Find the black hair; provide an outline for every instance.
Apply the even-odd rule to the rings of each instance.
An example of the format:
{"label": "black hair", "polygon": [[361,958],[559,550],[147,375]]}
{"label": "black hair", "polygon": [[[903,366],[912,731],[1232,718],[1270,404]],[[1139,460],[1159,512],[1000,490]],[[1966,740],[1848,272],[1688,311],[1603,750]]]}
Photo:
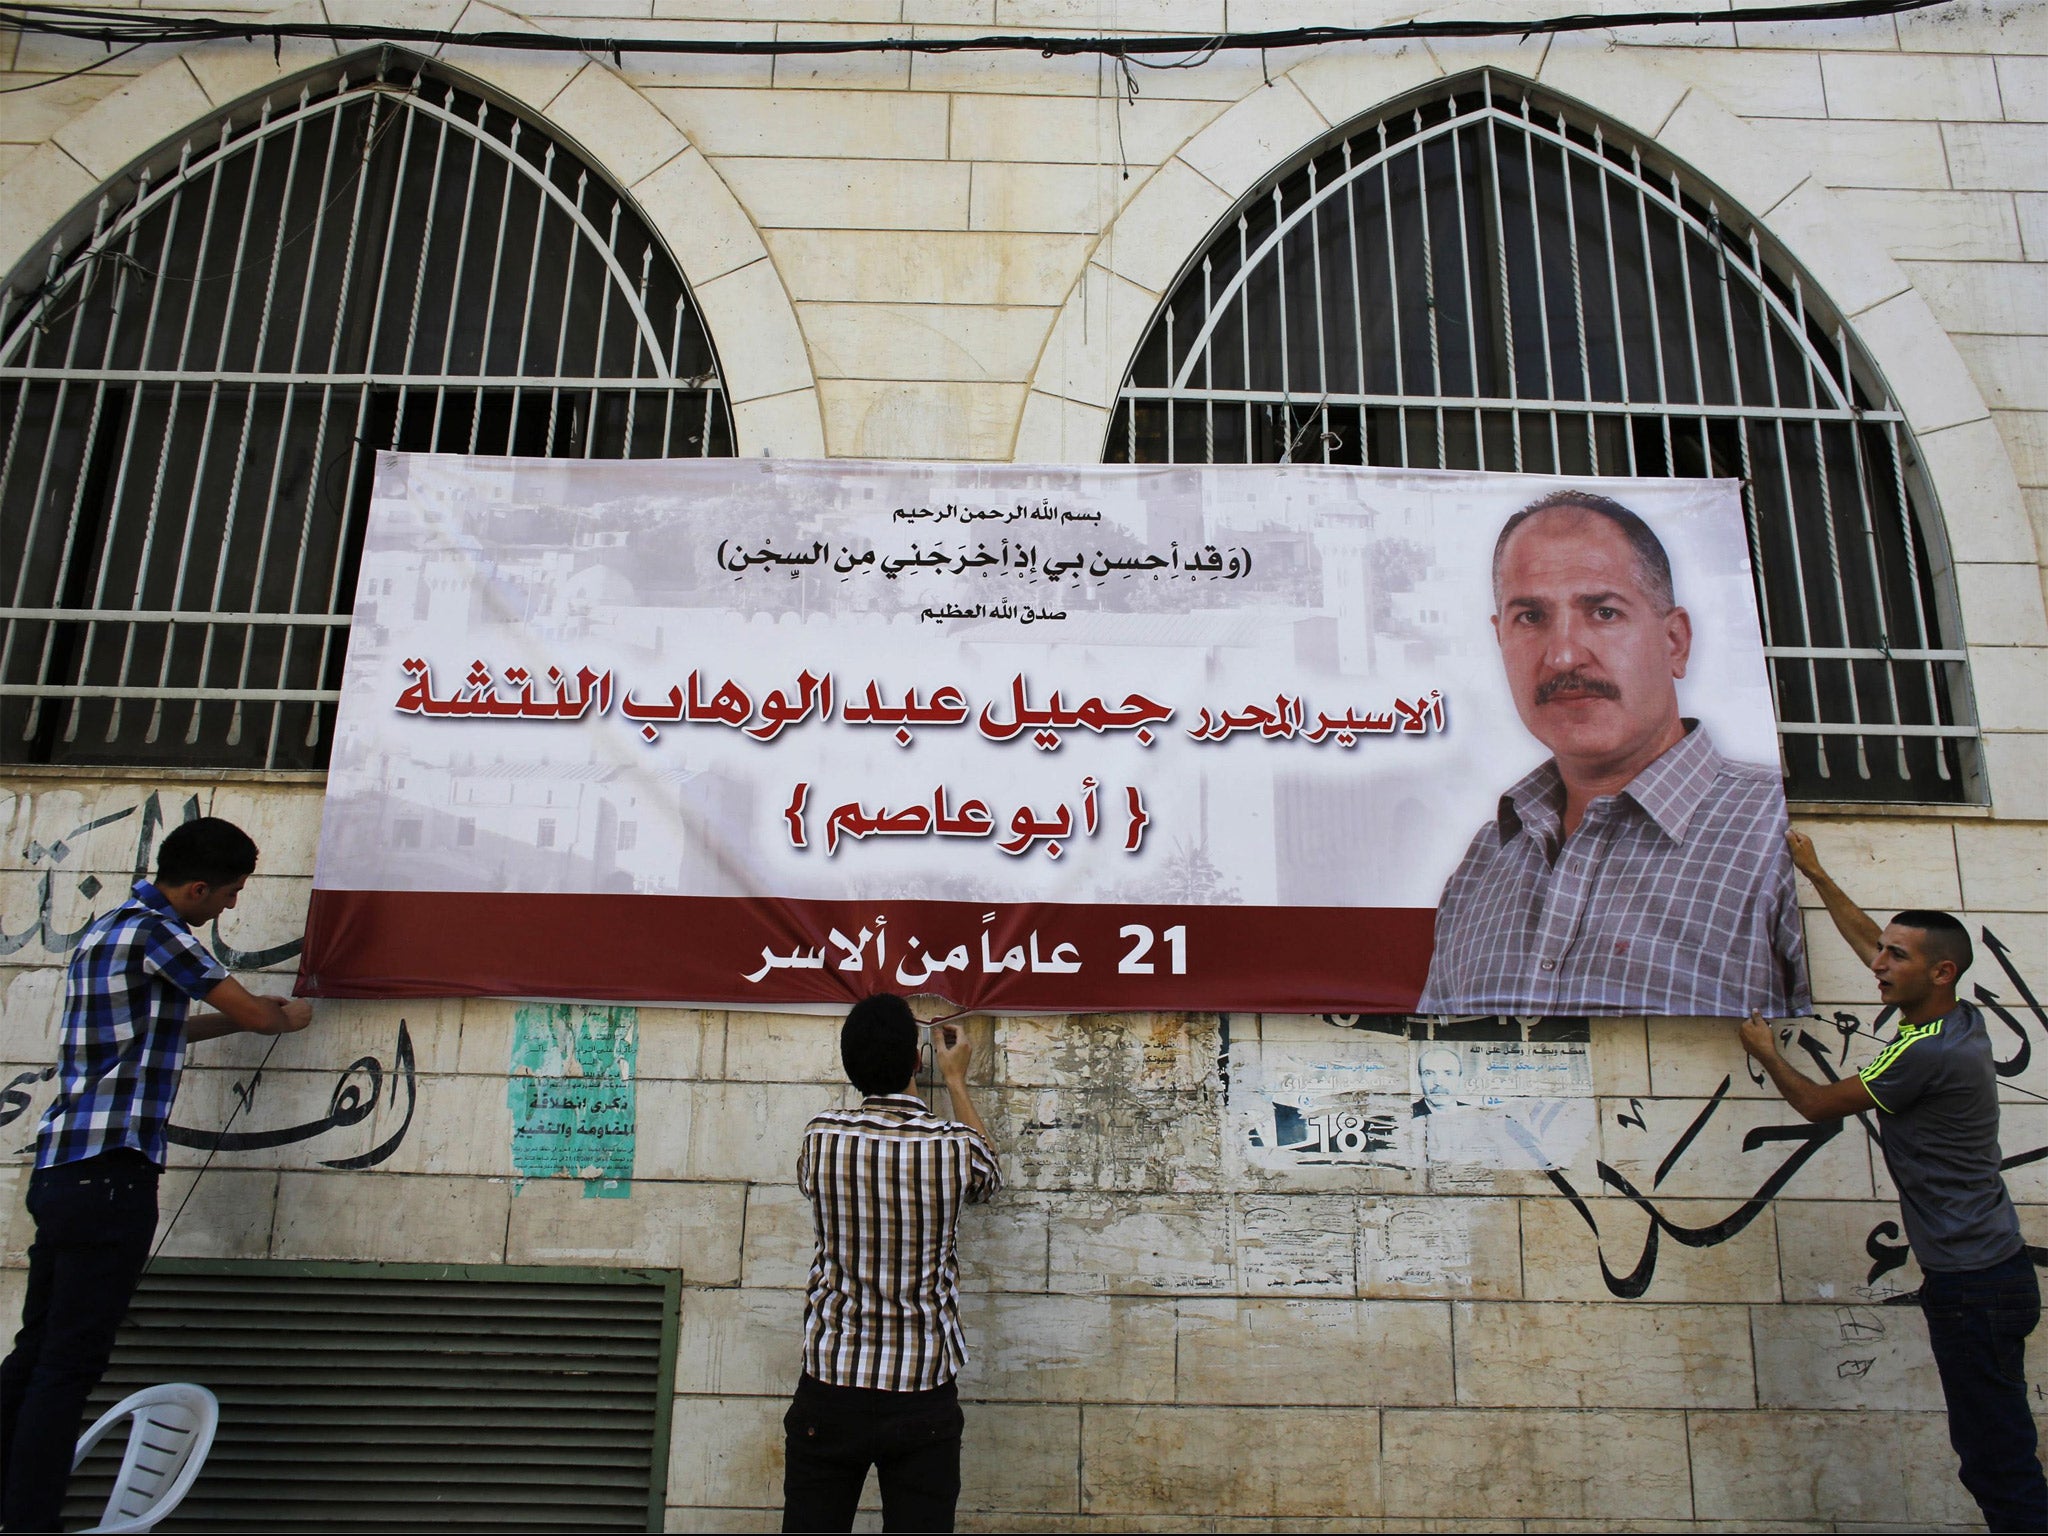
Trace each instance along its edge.
{"label": "black hair", "polygon": [[1503,526],[1497,538],[1490,569],[1497,603],[1501,569],[1508,540],[1523,524],[1540,513],[1572,508],[1606,519],[1625,536],[1634,554],[1639,584],[1663,612],[1669,612],[1676,604],[1671,564],[1660,538],[1638,514],[1611,498],[1596,493],[1567,489],[1547,494],[1514,513]]}
{"label": "black hair", "polygon": [[1931,962],[1947,960],[1955,964],[1958,978],[1970,968],[1974,959],[1973,946],[1965,925],[1951,914],[1939,910],[1910,909],[1896,913],[1891,921],[1894,925],[1916,930],[1925,935],[1922,945],[1923,954]]}
{"label": "black hair", "polygon": [[254,872],[258,859],[258,846],[239,826],[216,817],[202,817],[186,822],[169,832],[159,847],[155,883],[161,888],[200,882],[215,886],[231,883]]}
{"label": "black hair", "polygon": [[882,992],[856,1002],[848,1014],[841,1033],[841,1058],[849,1079],[865,1096],[901,1093],[912,1080],[918,1067],[917,1022],[904,997]]}

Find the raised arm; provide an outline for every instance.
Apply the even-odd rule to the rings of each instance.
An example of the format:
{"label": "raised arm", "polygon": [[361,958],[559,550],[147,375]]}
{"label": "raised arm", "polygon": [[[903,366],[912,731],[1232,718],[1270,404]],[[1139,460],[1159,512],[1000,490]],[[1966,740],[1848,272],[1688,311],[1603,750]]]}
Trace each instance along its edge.
{"label": "raised arm", "polygon": [[1872,963],[1880,946],[1881,927],[1849,897],[1827,873],[1819,860],[1812,841],[1803,832],[1788,831],[1787,840],[1794,865],[1820,895],[1839,933],[1866,966]]}
{"label": "raised arm", "polygon": [[966,1030],[955,1022],[934,1025],[932,1044],[935,1058],[948,1091],[953,1116],[994,1144],[972,1098],[967,1079],[972,1047]]}
{"label": "raised arm", "polygon": [[196,1014],[187,1022],[186,1040],[197,1042],[241,1032],[275,1035],[305,1029],[311,1022],[311,1004],[303,999],[283,999],[252,994],[232,977],[221,980],[204,998],[213,1012]]}

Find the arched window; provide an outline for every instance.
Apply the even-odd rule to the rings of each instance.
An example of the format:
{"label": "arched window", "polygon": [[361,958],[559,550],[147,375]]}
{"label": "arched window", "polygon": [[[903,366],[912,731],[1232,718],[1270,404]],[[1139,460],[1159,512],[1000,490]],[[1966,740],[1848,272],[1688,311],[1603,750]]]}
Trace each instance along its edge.
{"label": "arched window", "polygon": [[1484,72],[1339,132],[1248,198],[1180,277],[1152,322],[1119,395],[1105,456],[1133,462],[1320,462],[1595,475],[1721,476],[1741,479],[1790,791],[1800,799],[1936,801],[1982,798],[1975,728],[1941,524],[1902,415],[1844,321],[1757,223],[1654,151],[1515,81]]}
{"label": "arched window", "polygon": [[732,424],[708,338],[676,264],[618,191],[532,122],[401,55],[232,110],[85,206],[0,300],[0,546],[16,558],[0,564],[0,762],[318,768],[325,762],[375,456],[382,449],[583,457],[731,454]]}

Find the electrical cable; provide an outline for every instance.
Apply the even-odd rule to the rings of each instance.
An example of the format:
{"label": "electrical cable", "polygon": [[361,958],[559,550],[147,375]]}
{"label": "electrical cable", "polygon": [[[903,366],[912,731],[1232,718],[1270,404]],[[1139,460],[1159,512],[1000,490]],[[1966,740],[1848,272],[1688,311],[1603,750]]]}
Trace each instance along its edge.
{"label": "electrical cable", "polygon": [[1319,26],[1200,35],[1125,36],[1037,34],[860,38],[711,38],[584,35],[553,32],[461,31],[398,25],[270,22],[202,15],[152,15],[127,11],[5,0],[0,5],[0,28],[116,45],[183,44],[223,40],[270,41],[277,52],[287,40],[318,40],[349,44],[378,42],[513,51],[582,51],[609,55],[619,63],[627,53],[751,57],[1028,52],[1044,57],[1102,55],[1117,59],[1123,68],[1196,68],[1225,51],[1269,51],[1406,39],[1512,37],[1672,26],[1871,19],[1952,4],[1955,0],[1803,0],[1787,5],[1737,5],[1717,10],[1647,10],[1603,14],[1571,13],[1515,19],[1443,18],[1413,19],[1362,27]]}

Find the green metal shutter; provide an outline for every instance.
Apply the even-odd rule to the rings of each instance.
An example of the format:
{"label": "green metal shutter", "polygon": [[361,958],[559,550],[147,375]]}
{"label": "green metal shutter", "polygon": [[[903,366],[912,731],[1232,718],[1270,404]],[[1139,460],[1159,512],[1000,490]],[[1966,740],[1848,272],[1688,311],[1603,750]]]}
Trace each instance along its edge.
{"label": "green metal shutter", "polygon": [[[489,1267],[161,1260],[143,1280],[90,1415],[144,1385],[183,1380],[207,1386],[221,1401],[220,1433],[194,1490],[163,1530],[369,1531],[398,1529],[635,1531],[660,1529],[679,1291],[676,1277],[655,1272]],[[105,1442],[74,1478],[66,1525],[96,1521],[124,1444],[119,1436]]]}

